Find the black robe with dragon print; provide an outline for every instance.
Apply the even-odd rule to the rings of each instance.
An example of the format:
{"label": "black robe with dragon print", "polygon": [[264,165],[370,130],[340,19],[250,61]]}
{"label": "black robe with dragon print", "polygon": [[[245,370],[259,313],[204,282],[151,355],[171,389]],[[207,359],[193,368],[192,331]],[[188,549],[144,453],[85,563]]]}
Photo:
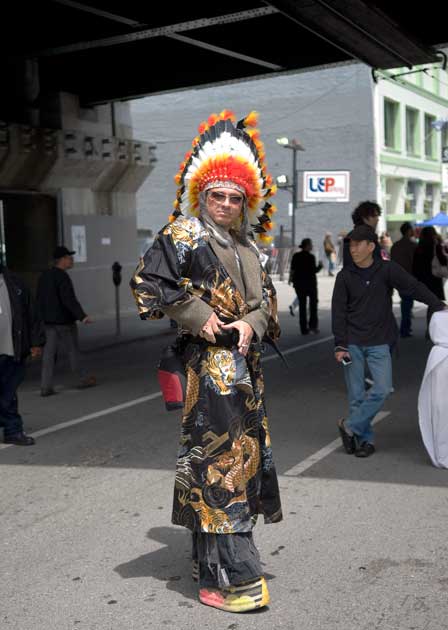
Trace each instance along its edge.
{"label": "black robe with dragon print", "polygon": [[[264,397],[264,385],[261,363],[261,341],[265,334],[275,338],[279,336],[275,290],[269,277],[261,266],[255,245],[237,247],[240,266],[235,263],[233,251],[225,252],[211,236],[199,219],[181,217],[161,230],[152,246],[145,255],[130,282],[142,318],[159,318],[165,314],[177,321],[183,334],[187,333],[193,336],[185,351],[187,386],[176,471],[172,522],[195,531],[222,534],[251,531],[259,514],[263,514],[266,522],[279,522],[282,517],[277,477],[274,465]],[[223,347],[193,340],[213,311],[226,322],[243,319],[252,325],[255,335],[246,358],[234,347]]]}

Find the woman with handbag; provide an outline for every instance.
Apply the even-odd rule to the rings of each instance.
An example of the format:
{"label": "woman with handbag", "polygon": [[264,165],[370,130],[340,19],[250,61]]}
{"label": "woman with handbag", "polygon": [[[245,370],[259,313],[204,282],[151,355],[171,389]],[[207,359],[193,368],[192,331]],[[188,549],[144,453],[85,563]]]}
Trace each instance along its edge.
{"label": "woman with handbag", "polygon": [[282,519],[278,484],[273,459],[265,405],[261,356],[263,338],[277,339],[279,335],[275,289],[261,262],[253,237],[254,231],[262,244],[268,243],[274,206],[267,201],[273,193],[272,179],[266,172],[263,147],[258,136],[255,112],[236,124],[233,112],[225,110],[202,124],[176,178],[178,189],[174,212],[137,268],[131,284],[142,318],[159,318],[164,314],[176,321],[185,363],[187,381],[175,482],[172,523],[190,528],[193,535],[193,575],[199,582],[199,598],[202,603],[230,612],[242,612],[265,606],[269,601],[269,594],[252,532],[259,513],[268,524]]}

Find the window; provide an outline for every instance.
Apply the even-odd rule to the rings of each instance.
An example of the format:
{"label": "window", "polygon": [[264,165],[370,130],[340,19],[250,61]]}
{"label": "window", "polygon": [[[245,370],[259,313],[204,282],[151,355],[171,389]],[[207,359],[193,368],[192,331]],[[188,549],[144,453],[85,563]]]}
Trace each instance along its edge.
{"label": "window", "polygon": [[416,214],[417,189],[418,183],[414,180],[408,180],[406,187],[405,214],[406,213]]}
{"label": "window", "polygon": [[384,102],[384,143],[386,147],[398,150],[400,142],[399,141],[399,103],[385,99]]}
{"label": "window", "polygon": [[432,211],[434,199],[434,185],[431,183],[426,183],[426,187],[424,203],[424,210],[425,214],[427,214],[432,215]]}
{"label": "window", "polygon": [[441,134],[442,133],[441,137],[442,141],[442,158],[444,161],[448,161],[448,122],[445,122],[444,127],[443,125]]}
{"label": "window", "polygon": [[437,132],[433,125],[436,120],[436,117],[425,113],[425,157],[433,159],[436,159],[436,136]]}
{"label": "window", "polygon": [[406,149],[408,154],[416,156],[420,154],[420,144],[419,121],[419,113],[417,110],[407,107],[406,108]]}

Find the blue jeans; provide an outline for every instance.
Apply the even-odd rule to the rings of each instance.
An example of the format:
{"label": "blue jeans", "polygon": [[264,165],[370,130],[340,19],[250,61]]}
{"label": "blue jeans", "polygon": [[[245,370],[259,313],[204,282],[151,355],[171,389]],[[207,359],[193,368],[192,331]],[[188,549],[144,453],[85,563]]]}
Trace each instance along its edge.
{"label": "blue jeans", "polygon": [[401,297],[401,313],[400,336],[407,336],[411,334],[412,330],[412,318],[413,298],[409,297]]}
{"label": "blue jeans", "polygon": [[[360,442],[365,442],[373,443],[373,437],[372,422],[375,416],[381,409],[392,388],[392,366],[389,344],[373,346],[348,345],[348,351],[351,357],[352,363],[344,368],[344,372],[349,398],[349,415],[344,424],[358,437]],[[365,382],[365,362],[367,362],[373,382],[372,386],[366,393]]]}
{"label": "blue jeans", "polygon": [[13,435],[23,430],[23,422],[18,410],[17,389],[24,379],[25,375],[25,361],[16,362],[13,357],[8,355],[0,355],[0,426],[3,426],[5,437]]}

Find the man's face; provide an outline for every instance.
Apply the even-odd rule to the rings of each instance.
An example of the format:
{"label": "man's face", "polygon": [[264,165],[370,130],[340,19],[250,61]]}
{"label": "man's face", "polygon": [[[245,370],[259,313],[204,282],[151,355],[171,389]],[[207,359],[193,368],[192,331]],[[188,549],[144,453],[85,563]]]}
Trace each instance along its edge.
{"label": "man's face", "polygon": [[73,267],[74,263],[74,261],[73,256],[69,255],[67,255],[63,257],[63,264],[65,269],[70,269]]}
{"label": "man's face", "polygon": [[353,260],[356,265],[361,265],[371,259],[375,247],[374,243],[366,240],[360,241],[350,240],[349,249]]}
{"label": "man's face", "polygon": [[207,210],[210,216],[216,224],[228,229],[234,224],[240,215],[242,210],[244,197],[242,193],[232,188],[221,187],[212,189],[207,192],[206,200]]}
{"label": "man's face", "polygon": [[368,226],[372,227],[375,231],[379,221],[379,214],[373,214],[373,215],[366,217],[363,219],[365,224],[370,225]]}

